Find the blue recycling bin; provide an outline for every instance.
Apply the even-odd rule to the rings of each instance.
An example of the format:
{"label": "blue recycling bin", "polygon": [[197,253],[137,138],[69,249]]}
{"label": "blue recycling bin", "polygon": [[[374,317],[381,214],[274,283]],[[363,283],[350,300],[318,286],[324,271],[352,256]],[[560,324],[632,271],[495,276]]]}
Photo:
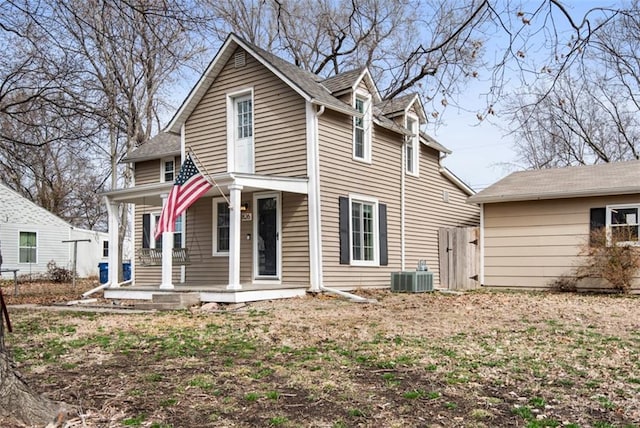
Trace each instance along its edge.
{"label": "blue recycling bin", "polygon": [[108,263],[106,262],[102,262],[98,264],[99,270],[99,280],[100,284],[104,284],[108,282]]}
{"label": "blue recycling bin", "polygon": [[129,281],[131,278],[131,262],[123,262],[123,280],[125,281]]}
{"label": "blue recycling bin", "polygon": [[[98,264],[99,270],[99,280],[100,284],[104,284],[108,282],[108,262],[102,262]],[[123,280],[128,282],[131,278],[131,262],[123,262],[122,268],[123,270]]]}

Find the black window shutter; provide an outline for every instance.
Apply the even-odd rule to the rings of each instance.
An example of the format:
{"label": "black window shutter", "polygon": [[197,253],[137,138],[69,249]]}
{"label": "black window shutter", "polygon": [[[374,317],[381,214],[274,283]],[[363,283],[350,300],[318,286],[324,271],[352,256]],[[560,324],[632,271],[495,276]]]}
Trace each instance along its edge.
{"label": "black window shutter", "polygon": [[349,198],[345,197],[339,197],[339,227],[340,249],[340,264],[350,264],[349,249],[350,244],[349,233]]}
{"label": "black window shutter", "polygon": [[143,214],[142,219],[143,228],[142,239],[142,248],[150,248],[150,214]]}
{"label": "black window shutter", "polygon": [[590,208],[590,244],[593,245],[599,243],[594,240],[597,236],[593,232],[606,226],[606,208]]}
{"label": "black window shutter", "polygon": [[388,253],[387,230],[387,208],[386,204],[379,204],[379,229],[380,251],[380,265],[384,266],[388,265]]}

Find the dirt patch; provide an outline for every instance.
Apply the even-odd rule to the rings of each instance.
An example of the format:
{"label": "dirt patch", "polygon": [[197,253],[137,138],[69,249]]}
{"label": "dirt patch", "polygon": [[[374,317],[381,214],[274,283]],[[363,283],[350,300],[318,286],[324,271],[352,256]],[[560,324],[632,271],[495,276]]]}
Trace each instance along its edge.
{"label": "dirt patch", "polygon": [[11,316],[17,331],[8,338],[14,356],[29,382],[46,395],[77,407],[69,423],[91,426],[218,427],[293,426],[320,427],[583,426],[635,426],[640,420],[640,358],[640,319],[637,315],[639,298],[569,294],[473,292],[458,296],[435,294],[394,294],[387,291],[367,292],[358,293],[378,300],[378,304],[359,304],[324,296],[256,303],[234,310],[206,313],[199,311],[126,315],[15,310]]}

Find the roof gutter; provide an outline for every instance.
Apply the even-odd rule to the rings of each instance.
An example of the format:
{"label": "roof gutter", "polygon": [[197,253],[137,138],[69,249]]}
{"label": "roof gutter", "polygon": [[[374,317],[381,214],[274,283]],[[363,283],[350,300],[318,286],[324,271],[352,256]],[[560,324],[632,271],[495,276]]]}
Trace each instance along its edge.
{"label": "roof gutter", "polygon": [[491,203],[512,202],[516,202],[538,200],[544,200],[563,199],[583,197],[593,197],[617,195],[640,194],[640,188],[636,187],[632,188],[625,187],[627,188],[609,189],[605,191],[588,190],[562,193],[544,194],[535,194],[531,193],[527,194],[514,195],[513,197],[501,195],[495,196],[484,196],[477,194],[469,198],[468,202],[473,203]]}

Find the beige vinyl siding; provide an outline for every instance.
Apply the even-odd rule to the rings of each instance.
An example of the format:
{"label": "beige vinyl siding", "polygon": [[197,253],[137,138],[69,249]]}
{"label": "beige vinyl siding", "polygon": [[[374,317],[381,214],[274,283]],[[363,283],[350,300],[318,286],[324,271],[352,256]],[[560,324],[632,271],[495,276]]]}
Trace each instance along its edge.
{"label": "beige vinyl siding", "polygon": [[[434,272],[434,284],[440,284],[439,274],[438,229],[443,227],[478,226],[480,217],[479,207],[475,204],[466,204],[468,195],[448,179],[440,173],[439,152],[420,143],[419,178],[405,173],[405,187],[406,191],[405,206],[405,270],[415,270],[419,260],[426,260],[429,270]],[[448,192],[448,203],[443,200],[443,191]]]}
{"label": "beige vinyl siding", "polygon": [[[213,255],[213,198],[206,197],[198,200],[187,210],[186,245],[190,253],[191,264],[186,268],[186,282],[190,284],[205,285],[228,285],[228,264],[229,260],[227,255]],[[241,273],[240,283],[247,283],[251,281],[252,264],[252,241],[244,239],[248,234],[253,234],[252,227],[252,222],[241,222],[241,257],[240,261]],[[242,202],[252,204],[252,193],[242,193]]]}
{"label": "beige vinyl siding", "polygon": [[485,204],[484,225],[484,285],[488,286],[521,288],[548,288],[551,282],[563,275],[571,275],[573,269],[584,261],[578,256],[581,247],[588,242],[590,218],[590,209],[613,204],[640,203],[640,195],[629,195],[625,196],[599,197],[499,203]]}
{"label": "beige vinyl siding", "polygon": [[[390,272],[400,270],[400,183],[401,153],[399,136],[374,125],[372,139],[372,164],[352,160],[352,151],[353,138],[352,129],[352,120],[350,116],[327,110],[319,118],[320,190],[321,199],[323,268],[323,282],[326,287],[390,286]],[[339,196],[348,197],[350,193],[376,198],[379,202],[387,205],[387,225],[389,266],[369,267],[343,265],[339,264]]]}
{"label": "beige vinyl siding", "polygon": [[283,283],[309,285],[310,280],[309,265],[309,245],[308,212],[307,195],[288,193],[282,193],[282,216],[281,220],[282,230],[282,279]]}
{"label": "beige vinyl siding", "polygon": [[161,178],[160,171],[160,159],[155,160],[151,160],[147,161],[137,162],[134,165],[135,182],[136,186],[147,184],[155,183],[159,183]]}
{"label": "beige vinyl siding", "polygon": [[246,52],[246,66],[238,68],[234,67],[233,55],[186,122],[186,146],[195,152],[208,174],[227,172],[227,93],[253,88],[254,100],[254,126],[255,174],[300,177],[306,176],[306,129],[305,100]]}

